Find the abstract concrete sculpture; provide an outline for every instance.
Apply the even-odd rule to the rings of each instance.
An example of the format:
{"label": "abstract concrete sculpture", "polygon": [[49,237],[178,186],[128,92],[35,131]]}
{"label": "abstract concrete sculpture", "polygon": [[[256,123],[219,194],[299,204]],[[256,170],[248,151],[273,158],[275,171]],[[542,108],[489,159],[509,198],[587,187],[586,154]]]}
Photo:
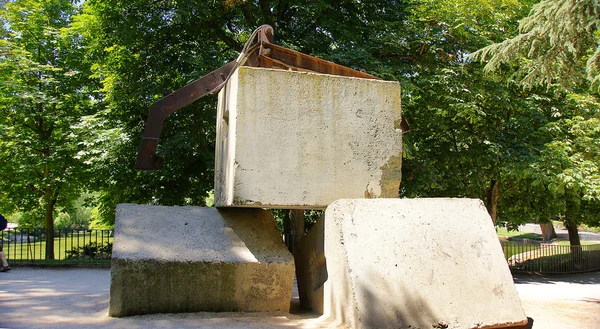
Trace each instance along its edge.
{"label": "abstract concrete sculpture", "polygon": [[295,255],[301,303],[346,328],[514,328],[527,323],[490,218],[480,200],[462,199],[397,199],[401,177],[402,133],[408,128],[402,123],[399,82],[391,82],[272,44],[273,28],[264,25],[254,32],[237,59],[163,98],[152,106],[136,163],[137,170],[157,170],[163,163],[157,154],[160,132],[166,116],[205,95],[219,91],[217,122],[215,177],[215,208],[118,205],[116,221],[109,312],[113,316],[168,312],[219,311],[285,311],[289,309],[294,273],[294,260],[283,245],[270,212],[252,208],[327,209],[324,216],[300,242]]}

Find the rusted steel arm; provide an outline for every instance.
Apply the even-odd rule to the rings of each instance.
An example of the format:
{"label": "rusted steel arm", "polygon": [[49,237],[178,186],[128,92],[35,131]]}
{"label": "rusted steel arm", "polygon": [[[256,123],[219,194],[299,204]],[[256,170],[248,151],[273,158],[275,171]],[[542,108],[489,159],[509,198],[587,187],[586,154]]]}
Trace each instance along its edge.
{"label": "rusted steel arm", "polygon": [[222,87],[232,72],[236,65],[236,61],[233,61],[220,68],[212,72],[176,91],[170,94],[153,104],[150,109],[135,165],[135,169],[140,170],[158,170],[162,165],[162,159],[156,154],[158,143],[165,119],[168,115],[180,109],[206,95],[217,91]]}
{"label": "rusted steel arm", "polygon": [[[263,43],[272,42],[273,38],[273,30],[271,26],[263,25],[255,30],[245,45],[243,51],[237,59],[170,94],[152,105],[150,109],[134,168],[138,170],[156,170],[161,168],[162,164],[162,159],[157,154],[158,144],[165,119],[170,114],[180,109],[206,95],[219,91],[225,84],[233,72],[239,65],[243,65],[249,57],[257,58],[257,53]],[[258,43],[252,45],[253,39],[258,39]]]}
{"label": "rusted steel arm", "polygon": [[266,67],[299,69],[303,71],[310,71],[319,73],[343,76],[381,80],[381,78],[331,62],[271,43],[265,43],[261,46],[265,49],[260,55],[260,67]]}

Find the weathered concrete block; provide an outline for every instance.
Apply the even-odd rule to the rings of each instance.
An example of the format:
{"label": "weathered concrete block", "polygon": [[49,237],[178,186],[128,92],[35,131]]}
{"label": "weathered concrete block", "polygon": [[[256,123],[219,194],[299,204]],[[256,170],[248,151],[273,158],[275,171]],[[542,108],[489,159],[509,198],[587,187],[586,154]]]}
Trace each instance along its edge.
{"label": "weathered concrete block", "polygon": [[401,116],[400,85],[394,82],[260,68],[240,67],[233,75],[224,89],[219,94],[215,178],[215,202],[217,206],[229,206],[283,208],[324,208],[336,199],[345,198],[397,197],[401,176],[401,154],[402,134],[400,128]]}
{"label": "weathered concrete block", "polygon": [[111,276],[109,316],[126,316],[140,314],[209,311],[289,311],[294,275],[294,264],[292,255],[286,249],[270,212],[258,209],[222,209],[198,207],[169,207],[120,204],[117,209]]}
{"label": "weathered concrete block", "polygon": [[[298,272],[309,276],[308,281],[298,277],[300,296],[305,292],[312,295],[308,302],[318,307],[319,294],[323,295],[324,317],[356,328],[440,328],[447,324],[449,328],[505,328],[525,325],[527,321],[489,215],[480,200],[466,199],[345,199],[334,202],[327,208],[324,219],[324,244],[323,255],[319,254],[319,239],[307,240],[300,243],[313,243],[314,259],[326,259],[326,272],[322,294],[315,280],[319,266],[313,266]],[[312,286],[301,287],[300,282],[311,281]]]}

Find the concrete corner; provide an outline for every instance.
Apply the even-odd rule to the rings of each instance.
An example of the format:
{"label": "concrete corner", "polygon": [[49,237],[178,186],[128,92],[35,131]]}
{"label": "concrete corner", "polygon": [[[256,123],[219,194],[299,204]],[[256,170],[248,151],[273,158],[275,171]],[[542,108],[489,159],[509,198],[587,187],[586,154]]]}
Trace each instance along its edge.
{"label": "concrete corner", "polygon": [[277,230],[271,212],[258,209],[222,209],[198,207],[169,207],[120,204],[117,208],[111,277],[109,315],[118,317],[141,314],[210,311],[289,311],[294,275],[294,264],[292,255],[287,251]]}
{"label": "concrete corner", "polygon": [[[526,325],[527,321],[489,215],[480,200],[466,199],[349,199],[337,200],[327,208],[324,219],[324,256],[315,256],[316,260],[326,258],[326,280],[323,285],[323,305],[324,317],[352,328],[429,328],[446,325],[450,328],[510,328]],[[302,281],[299,276],[298,282],[309,282],[304,290],[313,294],[309,302],[317,306],[313,299],[319,296],[315,288],[324,280],[314,272],[321,271],[318,266],[308,266],[304,272],[309,279]],[[320,238],[304,241],[314,249],[312,253],[318,255]]]}
{"label": "concrete corner", "polygon": [[313,209],[324,208],[333,201],[342,198],[364,198],[397,197],[401,178],[402,133],[399,127],[401,119],[400,84],[395,82],[261,68],[239,67],[232,76],[227,85],[219,94],[217,125],[215,180],[215,205],[224,207],[295,208]]}

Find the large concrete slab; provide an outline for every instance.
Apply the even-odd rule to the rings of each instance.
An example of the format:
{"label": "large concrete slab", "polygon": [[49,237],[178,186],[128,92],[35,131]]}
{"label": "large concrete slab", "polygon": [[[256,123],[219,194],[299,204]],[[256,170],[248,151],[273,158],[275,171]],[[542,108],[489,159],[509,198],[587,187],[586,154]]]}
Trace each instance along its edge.
{"label": "large concrete slab", "polygon": [[[489,215],[480,199],[347,199],[335,201],[326,210],[324,220],[324,238],[309,232],[309,238],[300,242],[301,258],[326,259],[326,275],[320,274],[322,267],[318,261],[298,263],[298,279],[300,298],[305,294],[313,294],[303,304],[317,310],[322,306],[324,317],[353,328],[446,328],[513,328],[528,324]],[[313,252],[306,252],[311,248],[305,244],[312,244]],[[321,239],[325,245],[319,252]],[[304,287],[301,282],[309,282]]]}
{"label": "large concrete slab", "polygon": [[400,85],[394,82],[261,68],[239,67],[219,94],[215,178],[215,202],[217,206],[263,207],[270,208],[302,208],[311,209],[324,208],[336,199],[353,198],[397,197],[401,176],[401,153],[402,135],[400,127],[401,116]]}
{"label": "large concrete slab", "polygon": [[294,264],[292,255],[288,252],[278,232],[271,212],[258,209],[222,209],[199,207],[172,207],[120,204],[117,209],[112,259],[109,312],[110,316],[126,316],[140,314],[209,311],[289,311],[294,277]]}

